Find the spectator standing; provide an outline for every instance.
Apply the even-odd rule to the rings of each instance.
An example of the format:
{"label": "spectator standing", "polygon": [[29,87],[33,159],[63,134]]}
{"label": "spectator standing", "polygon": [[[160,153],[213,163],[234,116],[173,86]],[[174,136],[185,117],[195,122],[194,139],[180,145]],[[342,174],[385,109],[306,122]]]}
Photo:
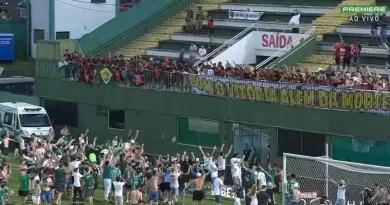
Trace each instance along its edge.
{"label": "spectator standing", "polygon": [[387,44],[387,18],[386,14],[383,14],[380,19],[380,31],[379,36],[382,44]]}
{"label": "spectator standing", "polygon": [[343,48],[344,48],[343,65],[343,69],[345,72],[345,68],[347,65],[347,70],[349,73],[350,69],[351,56],[351,52],[352,50],[351,45],[347,44],[344,44]]}
{"label": "spectator standing", "polygon": [[343,45],[343,41],[339,42],[336,42],[334,46],[334,55],[333,57],[335,61],[335,63],[337,67],[336,69],[338,69],[335,71],[339,71],[340,69],[340,63],[341,53],[341,49]]}
{"label": "spectator standing", "polygon": [[198,6],[198,9],[196,13],[196,32],[199,33],[200,33],[201,29],[202,31],[204,16],[205,18],[204,12],[201,6]]}
{"label": "spectator standing", "polygon": [[209,49],[213,41],[214,30],[215,28],[214,22],[211,16],[210,18],[209,16],[208,21],[208,33],[210,40],[209,45]]}
{"label": "spectator standing", "polygon": [[361,50],[362,48],[359,40],[356,40],[355,44],[353,46],[353,62],[357,68],[357,72],[358,71],[360,70],[359,65],[361,53]]}
{"label": "spectator standing", "polygon": [[190,50],[189,62],[192,66],[195,62],[196,58],[196,54],[198,51],[197,47],[196,45],[192,43],[189,50]]}
{"label": "spectator standing", "polygon": [[119,176],[117,177],[115,182],[113,182],[115,197],[115,205],[123,205],[123,187],[125,183],[121,177]]}
{"label": "spectator standing", "polygon": [[79,168],[76,168],[73,172],[72,174],[73,178],[73,201],[74,205],[76,202],[76,198],[78,194],[79,200],[79,202],[82,202],[82,195],[81,182],[81,178],[84,176],[79,173]]}
{"label": "spectator standing", "polygon": [[187,13],[185,21],[186,21],[186,28],[188,33],[191,33],[193,31],[194,27],[194,12],[191,5],[189,6],[188,7],[186,13]]}
{"label": "spectator standing", "polygon": [[84,177],[84,183],[86,192],[85,194],[88,199],[89,203],[89,205],[93,205],[93,200],[95,188],[95,180],[93,175],[93,171],[91,167],[90,167],[87,174]]}
{"label": "spectator standing", "polygon": [[257,197],[258,205],[269,205],[267,204],[271,202],[270,196],[267,194],[266,190],[266,186],[263,185],[261,188],[261,190],[257,193]]}
{"label": "spectator standing", "polygon": [[[371,38],[372,40],[376,40],[378,37],[378,33],[377,29],[379,25],[378,23],[380,22],[375,21],[375,14],[371,15],[373,16],[371,22],[371,28],[370,32]],[[371,44],[372,46],[375,44]]]}
{"label": "spectator standing", "polygon": [[199,53],[199,55],[202,59],[202,57],[206,56],[207,52],[207,51],[203,45],[202,44],[200,49],[199,47],[199,52],[198,50]]}
{"label": "spectator standing", "polygon": [[178,62],[179,63],[184,63],[184,56],[185,52],[184,49],[182,49],[179,55]]}
{"label": "spectator standing", "polygon": [[212,65],[207,65],[207,76],[214,76],[214,67],[210,66]]}
{"label": "spectator standing", "polygon": [[298,10],[294,10],[292,15],[293,15],[290,20],[289,23],[289,25],[292,25],[292,33],[299,33],[300,18],[300,14]]}

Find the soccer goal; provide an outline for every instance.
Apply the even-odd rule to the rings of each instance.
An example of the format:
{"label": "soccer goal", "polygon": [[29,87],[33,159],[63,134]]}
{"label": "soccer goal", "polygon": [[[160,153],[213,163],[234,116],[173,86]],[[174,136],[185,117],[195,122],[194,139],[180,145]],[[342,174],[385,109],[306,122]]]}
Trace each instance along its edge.
{"label": "soccer goal", "polygon": [[284,153],[283,156],[283,179],[282,188],[283,204],[286,204],[287,180],[287,176],[294,174],[296,175],[301,193],[301,198],[305,200],[307,205],[311,200],[320,197],[327,196],[331,203],[335,204],[337,189],[337,185],[333,183],[333,181],[337,182],[344,179],[346,186],[346,200],[347,204],[361,205],[363,197],[362,192],[366,187],[373,190],[376,183],[387,188],[390,188],[390,168],[386,167],[378,166],[334,160],[327,157],[312,157],[294,154]]}

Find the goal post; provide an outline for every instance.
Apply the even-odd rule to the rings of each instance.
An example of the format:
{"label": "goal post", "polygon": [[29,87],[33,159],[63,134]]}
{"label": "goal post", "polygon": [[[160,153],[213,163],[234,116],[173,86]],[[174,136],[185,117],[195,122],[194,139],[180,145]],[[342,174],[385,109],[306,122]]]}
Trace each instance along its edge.
{"label": "goal post", "polygon": [[330,201],[335,204],[337,189],[337,184],[333,183],[332,180],[336,182],[340,180],[344,180],[346,184],[346,200],[347,204],[351,204],[360,205],[362,202],[362,195],[361,193],[366,187],[372,190],[376,183],[385,187],[390,187],[390,168],[388,167],[349,162],[331,159],[327,156],[321,157],[313,157],[294,154],[284,153],[283,158],[282,189],[282,196],[283,204],[287,205],[286,197],[287,189],[287,176],[295,173],[301,194],[301,198],[305,200],[307,205],[313,199],[318,197],[327,196]]}

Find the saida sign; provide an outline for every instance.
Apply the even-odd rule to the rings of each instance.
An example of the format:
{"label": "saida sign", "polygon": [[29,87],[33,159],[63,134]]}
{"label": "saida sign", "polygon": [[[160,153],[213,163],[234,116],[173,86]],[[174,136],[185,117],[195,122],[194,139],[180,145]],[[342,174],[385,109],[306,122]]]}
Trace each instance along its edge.
{"label": "saida sign", "polygon": [[194,75],[189,75],[189,82],[193,93],[205,95],[211,95],[221,97],[227,97],[235,99],[242,99],[254,101],[258,101],[283,104],[294,106],[300,106],[316,108],[341,110],[350,111],[350,110],[371,113],[378,113],[389,114],[390,96],[390,92],[386,92],[362,90],[340,88],[336,88],[327,86],[303,85],[288,83],[282,83],[258,81],[248,81],[225,78],[219,78]]}

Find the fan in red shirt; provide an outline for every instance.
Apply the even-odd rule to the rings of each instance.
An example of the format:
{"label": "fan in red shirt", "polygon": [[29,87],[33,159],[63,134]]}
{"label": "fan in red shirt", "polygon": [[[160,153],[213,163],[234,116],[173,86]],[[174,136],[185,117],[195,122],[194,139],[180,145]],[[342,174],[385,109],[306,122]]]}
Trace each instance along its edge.
{"label": "fan in red shirt", "polygon": [[343,64],[343,69],[345,72],[345,68],[347,65],[348,70],[347,70],[349,73],[350,69],[351,56],[351,52],[352,50],[351,45],[348,44],[344,44],[343,48],[344,48]]}
{"label": "fan in red shirt", "polygon": [[359,66],[358,65],[360,61],[361,53],[361,45],[359,40],[357,40],[353,46],[353,56],[352,60],[354,61],[352,61],[358,68],[359,70]]}
{"label": "fan in red shirt", "polygon": [[343,42],[342,41],[340,42],[336,42],[334,46],[334,57],[335,63],[337,67],[337,70],[341,69],[340,68],[340,64],[341,50]]}
{"label": "fan in red shirt", "polygon": [[208,33],[210,40],[210,44],[211,44],[213,40],[214,30],[215,28],[213,19],[210,17],[209,16],[208,25]]}

